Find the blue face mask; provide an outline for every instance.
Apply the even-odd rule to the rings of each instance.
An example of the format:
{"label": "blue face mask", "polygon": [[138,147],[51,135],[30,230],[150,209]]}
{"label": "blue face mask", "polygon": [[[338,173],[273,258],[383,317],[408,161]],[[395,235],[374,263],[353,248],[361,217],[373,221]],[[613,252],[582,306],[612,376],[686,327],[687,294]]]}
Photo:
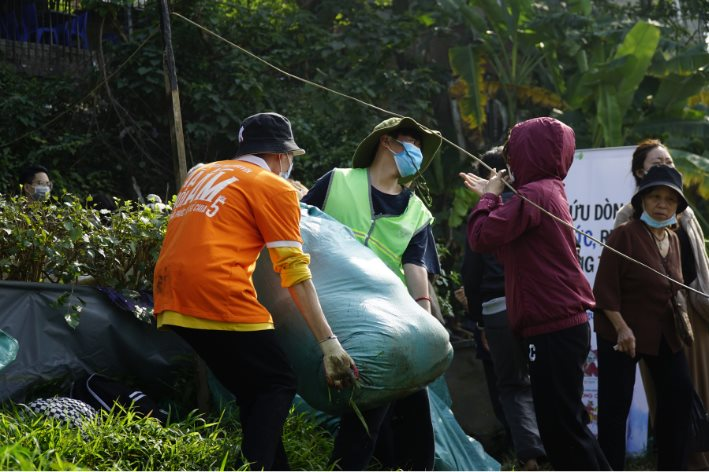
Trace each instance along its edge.
{"label": "blue face mask", "polygon": [[400,177],[408,177],[416,174],[422,166],[423,156],[421,150],[412,143],[399,141],[397,140],[404,148],[404,150],[398,153],[393,153],[396,165],[399,171]]}
{"label": "blue face mask", "polygon": [[51,191],[51,187],[44,185],[34,185],[34,191],[32,195],[32,198],[37,201],[44,201],[48,199]]}
{"label": "blue face mask", "polygon": [[656,220],[649,215],[644,211],[643,211],[641,215],[640,220],[649,226],[653,228],[658,228],[656,229],[662,228],[673,225],[677,223],[676,214],[666,220],[660,221]]}

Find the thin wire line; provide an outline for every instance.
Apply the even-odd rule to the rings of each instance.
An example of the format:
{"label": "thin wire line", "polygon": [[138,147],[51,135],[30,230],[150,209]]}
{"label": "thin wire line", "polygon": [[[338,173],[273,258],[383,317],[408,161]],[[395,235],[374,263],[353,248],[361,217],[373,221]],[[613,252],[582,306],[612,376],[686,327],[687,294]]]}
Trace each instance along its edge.
{"label": "thin wire line", "polygon": [[[292,74],[272,64],[253,53],[230,41],[216,33],[176,12],[172,12],[172,14],[195,26],[222,41],[243,52],[253,58],[284,75],[304,83],[326,91],[357,102],[364,106],[372,108],[384,113],[398,117],[403,116],[340,92],[327,87]],[[709,298],[709,294],[704,293],[680,282],[625,254],[603,243],[589,234],[578,229],[522,195],[506,181],[502,180],[504,184],[519,197],[556,221],[620,256],[645,268],[665,278],[678,285],[705,297]],[[479,158],[441,135],[442,140],[471,158],[481,164],[490,171],[493,170]],[[425,130],[434,131],[422,125],[421,125]]]}
{"label": "thin wire line", "polygon": [[145,39],[131,55],[110,74],[99,82],[92,90],[82,98],[73,102],[63,111],[56,115],[48,121],[36,128],[7,143],[0,144],[0,149],[10,146],[28,137],[38,131],[42,130],[58,120],[65,115],[73,110],[75,106],[89,98],[92,95],[123,68],[147,43],[151,39],[159,32],[155,30]]}
{"label": "thin wire line", "polygon": [[[636,260],[629,256],[602,242],[591,235],[576,228],[571,224],[562,219],[523,196],[506,181],[502,180],[503,183],[524,201],[530,204],[563,225],[571,229],[575,232],[589,239],[616,254],[649,270],[661,276],[678,285],[705,297],[709,298],[709,294],[706,294],[683,283],[677,281],[665,274],[651,267],[640,261]],[[474,158],[486,167],[490,171],[495,170],[484,164],[480,159]],[[446,140],[450,144],[455,147],[464,152],[466,151],[454,144]]]}
{"label": "thin wire line", "polygon": [[[195,26],[222,41],[230,45],[278,72],[301,82],[357,102],[364,106],[369,107],[384,113],[398,117],[403,116],[346,94],[292,74],[272,64],[253,53],[230,41],[205,27],[178,13],[172,12],[171,14]],[[709,298],[709,295],[682,283],[627,255],[603,243],[589,234],[582,231],[522,195],[506,181],[502,180],[504,184],[519,197],[556,221],[620,256],[645,268],[661,276],[678,285],[705,297]],[[489,171],[494,170],[479,158],[441,135],[442,140],[484,166]],[[433,131],[425,126],[421,125],[426,131]]]}
{"label": "thin wire line", "polygon": [[195,26],[218,39],[228,44],[280,73],[298,81],[340,96],[357,102],[364,106],[372,108],[384,113],[403,118],[403,116],[391,111],[379,107],[357,98],[308,80],[290,73],[272,64],[253,53],[232,42],[216,33],[186,17],[173,11],[171,14]]}

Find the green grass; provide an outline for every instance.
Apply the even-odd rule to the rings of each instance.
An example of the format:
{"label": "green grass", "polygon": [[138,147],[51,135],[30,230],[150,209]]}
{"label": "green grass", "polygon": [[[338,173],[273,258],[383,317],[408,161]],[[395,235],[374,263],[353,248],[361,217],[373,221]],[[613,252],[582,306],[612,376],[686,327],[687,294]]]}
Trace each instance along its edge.
{"label": "green grass", "polygon": [[[139,417],[132,413],[103,413],[99,420],[85,421],[81,431],[48,417],[30,415],[13,406],[5,406],[0,412],[0,470],[249,470],[243,463],[240,453],[241,432],[237,421],[228,413],[217,419],[208,419],[191,413],[185,420],[163,427],[154,419]],[[290,414],[284,429],[284,443],[292,468],[296,470],[325,470],[333,442],[327,434],[301,416]]]}
{"label": "green grass", "polygon": [[[247,470],[240,453],[241,432],[235,408],[226,408],[218,418],[211,418],[191,413],[183,420],[163,427],[154,419],[140,417],[130,412],[101,413],[99,420],[86,421],[81,431],[48,417],[31,415],[12,405],[5,405],[0,411],[0,470]],[[284,427],[284,444],[292,470],[330,470],[327,462],[332,450],[332,437],[305,416],[291,412]],[[626,470],[656,470],[654,453],[628,460]],[[513,451],[507,450],[501,458],[501,470],[519,470]],[[383,470],[377,462],[373,460],[368,470]],[[553,470],[548,463],[544,463],[541,470]]]}

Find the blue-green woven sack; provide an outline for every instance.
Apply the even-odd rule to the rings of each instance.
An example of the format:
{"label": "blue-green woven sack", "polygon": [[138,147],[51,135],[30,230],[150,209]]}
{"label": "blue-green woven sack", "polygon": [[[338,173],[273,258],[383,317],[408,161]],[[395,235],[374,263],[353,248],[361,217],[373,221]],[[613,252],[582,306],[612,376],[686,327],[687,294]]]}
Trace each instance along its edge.
{"label": "blue-green woven sack", "polygon": [[333,414],[340,414],[349,408],[351,400],[363,411],[409,394],[425,386],[443,373],[452,359],[453,352],[446,329],[412,299],[403,283],[371,250],[358,242],[348,228],[314,207],[301,205],[301,232],[304,242],[304,251],[311,256],[310,268],[323,310],[334,332],[359,368],[360,380],[354,389],[339,391],[328,389],[323,372],[321,351],[287,291],[280,286],[280,278],[272,269],[268,255],[263,253],[253,277],[259,299],[273,316],[278,339],[298,377],[298,392],[313,408]]}
{"label": "blue-green woven sack", "polygon": [[18,341],[14,338],[6,333],[0,329],[0,371],[15,360],[19,348]]}

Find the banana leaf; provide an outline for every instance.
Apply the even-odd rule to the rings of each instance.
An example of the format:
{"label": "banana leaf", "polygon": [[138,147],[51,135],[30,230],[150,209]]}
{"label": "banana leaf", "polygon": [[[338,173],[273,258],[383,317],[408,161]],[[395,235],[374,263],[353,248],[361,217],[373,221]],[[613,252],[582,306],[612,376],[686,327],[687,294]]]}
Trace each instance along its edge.
{"label": "banana leaf", "polygon": [[644,136],[668,136],[665,140],[669,146],[678,148],[683,146],[679,146],[675,143],[683,139],[688,143],[694,141],[698,141],[704,144],[705,149],[709,149],[709,123],[706,119],[698,120],[674,119],[649,119],[638,123],[633,126],[633,134]]}
{"label": "banana leaf", "polygon": [[[636,59],[627,64],[619,77],[617,99],[622,119],[632,102],[635,92],[643,79],[656,51],[660,36],[660,29],[656,26],[644,21],[638,21],[627,34],[622,43],[616,51],[615,58],[630,56]],[[612,143],[605,143],[611,146]]]}
{"label": "banana leaf", "polygon": [[[605,146],[618,146],[623,144],[621,131],[622,127],[622,114],[618,98],[614,89],[610,86],[604,86],[599,89],[598,98],[596,120],[602,131],[603,142]],[[598,136],[594,139],[598,140]],[[601,144],[597,142],[596,145]]]}
{"label": "banana leaf", "polygon": [[686,104],[688,99],[701,91],[709,82],[709,72],[702,71],[689,76],[683,76],[674,73],[669,75],[661,82],[657,92],[654,97],[655,110],[654,115],[665,116],[678,116]]}
{"label": "banana leaf", "polygon": [[703,45],[699,45],[686,50],[677,55],[667,59],[659,60],[654,60],[648,71],[648,75],[659,78],[664,78],[674,74],[683,76],[692,75],[706,69],[709,64],[709,54]]}
{"label": "banana leaf", "polygon": [[477,13],[475,9],[469,6],[465,0],[436,0],[442,11],[443,11],[454,18],[462,18],[477,34],[483,34],[486,29],[485,19]]}
{"label": "banana leaf", "polygon": [[484,105],[481,98],[479,79],[480,73],[478,69],[478,59],[476,50],[470,45],[457,47],[449,49],[449,62],[454,74],[461,78],[467,84],[467,91],[466,95],[458,100],[461,114],[471,128],[479,127],[483,122],[485,117],[484,112]]}
{"label": "banana leaf", "polygon": [[709,176],[709,158],[707,157],[676,149],[669,149],[676,167],[683,174],[683,182],[685,186],[697,185],[699,195],[705,199],[709,199],[709,185],[705,184]]}

